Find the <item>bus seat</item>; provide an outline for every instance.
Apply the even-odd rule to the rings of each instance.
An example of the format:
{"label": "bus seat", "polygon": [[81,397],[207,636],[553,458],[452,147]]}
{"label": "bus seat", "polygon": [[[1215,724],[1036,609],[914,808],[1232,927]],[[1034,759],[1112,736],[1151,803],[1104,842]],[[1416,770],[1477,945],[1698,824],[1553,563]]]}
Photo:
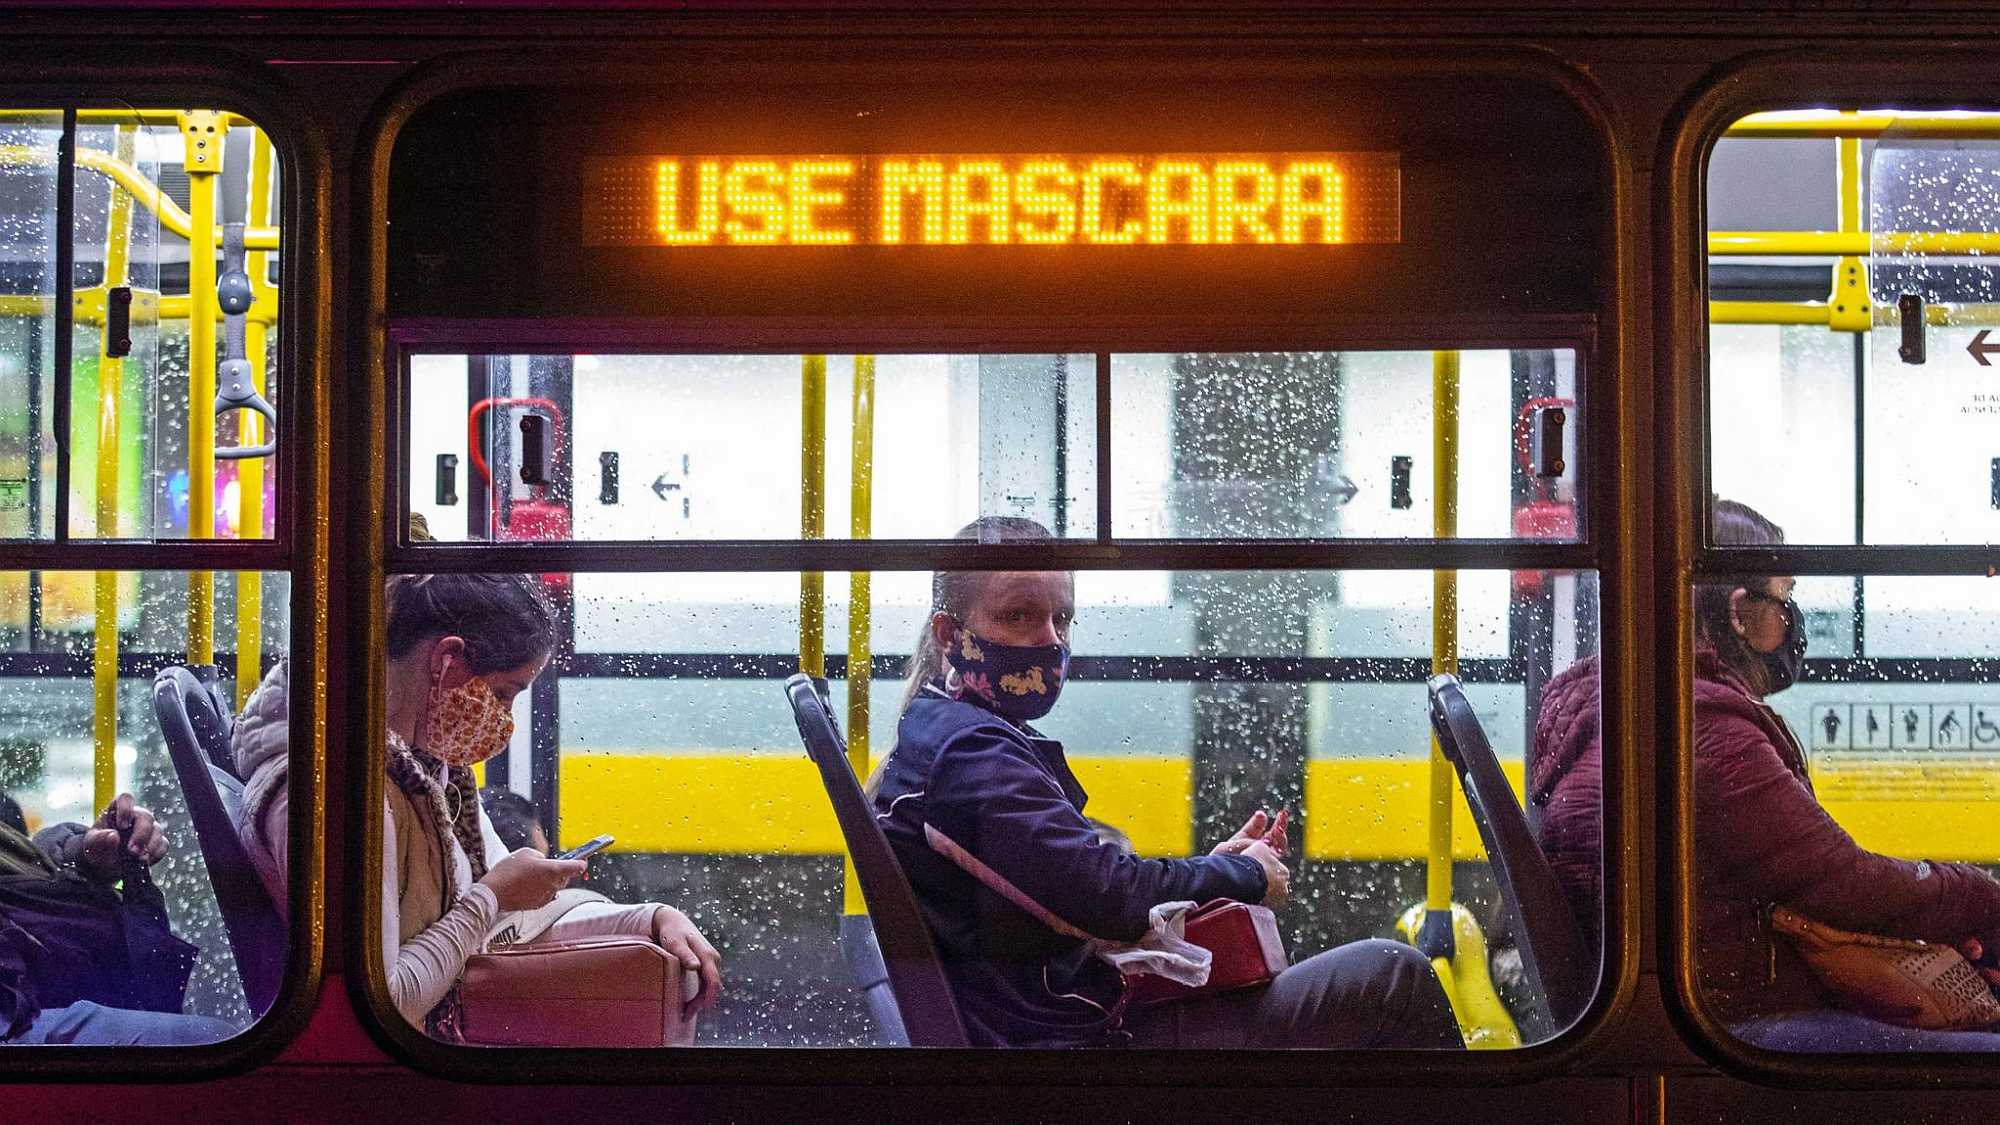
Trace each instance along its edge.
{"label": "bus seat", "polygon": [[156,676],[153,704],[215,894],[252,1017],[269,1010],[286,970],[287,938],[283,918],[256,872],[236,830],[236,810],[241,807],[242,783],[218,762],[228,761],[229,712],[214,688],[216,672],[213,666],[169,666]]}
{"label": "bus seat", "polygon": [[[876,820],[847,759],[846,748],[825,698],[823,682],[799,673],[786,680],[785,689],[807,754],[817,767],[851,857],[868,911],[869,933],[884,969],[881,987],[891,995],[905,1041],[911,1046],[964,1047],[968,1040],[940,960],[910,883]],[[848,951],[849,964],[867,968],[866,950]],[[856,982],[868,990],[871,973],[860,973]],[[894,1030],[884,1024],[885,1037],[893,1037]],[[879,1007],[877,999],[870,997],[871,1010]]]}
{"label": "bus seat", "polygon": [[1511,926],[1533,999],[1522,1023],[1529,1041],[1547,1038],[1575,1021],[1590,998],[1597,977],[1597,957],[1584,946],[1563,890],[1530,829],[1525,814],[1456,676],[1440,675],[1429,679],[1430,720],[1441,750],[1456,771],[1510,917]]}
{"label": "bus seat", "polygon": [[862,993],[871,1017],[879,1031],[878,1038],[884,1046],[906,1046],[910,1045],[889,979],[887,968],[869,914],[843,915],[839,929],[840,946],[852,979]]}

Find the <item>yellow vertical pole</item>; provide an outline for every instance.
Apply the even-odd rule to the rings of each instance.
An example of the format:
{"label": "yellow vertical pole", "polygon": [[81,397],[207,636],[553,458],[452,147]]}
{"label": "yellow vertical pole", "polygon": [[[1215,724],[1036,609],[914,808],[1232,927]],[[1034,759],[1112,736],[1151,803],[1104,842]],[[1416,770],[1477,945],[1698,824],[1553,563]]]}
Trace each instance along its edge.
{"label": "yellow vertical pole", "polygon": [[[847,726],[849,761],[857,777],[867,778],[871,771],[870,720],[872,587],[870,571],[850,571]],[[876,361],[873,355],[854,356],[852,403],[850,535],[855,541],[872,537],[872,492],[874,401]],[[866,913],[851,858],[847,861],[844,889],[844,914],[853,915]]]}
{"label": "yellow vertical pole", "polygon": [[[1857,254],[1836,257],[1832,290],[1828,299],[1828,325],[1834,331],[1867,332],[1873,327],[1872,299],[1866,258]],[[1836,139],[1837,230],[1849,234],[1864,232],[1865,227],[1864,202],[1865,169],[1860,138],[1843,137]]]}
{"label": "yellow vertical pole", "polygon": [[[1433,474],[1434,535],[1440,540],[1457,536],[1458,443],[1460,355],[1456,351],[1433,352],[1434,467]],[[1451,908],[1455,779],[1453,770],[1433,735],[1430,760],[1430,801],[1426,892],[1426,910],[1449,912]],[[1434,571],[1432,650],[1433,674],[1456,674],[1457,580],[1455,570]]]}
{"label": "yellow vertical pole", "polygon": [[[261,678],[261,646],[263,615],[261,573],[247,570],[237,574],[237,627],[235,679],[237,706],[243,706]],[[244,264],[252,283],[253,300],[246,324],[245,345],[253,389],[265,393],[265,370],[270,324],[276,308],[275,292],[268,282],[268,251],[248,250]],[[263,535],[265,461],[259,457],[237,461],[239,494],[239,537],[255,539]],[[253,227],[269,224],[272,148],[263,131],[252,128],[252,166],[249,179],[246,224]],[[239,410],[239,445],[262,444],[263,418],[254,410]]]}
{"label": "yellow vertical pole", "polygon": [[1864,229],[1863,206],[1864,201],[1862,148],[1860,139],[1855,137],[1842,137],[1837,139],[1837,188],[1838,230],[1843,233],[1859,232]]}
{"label": "yellow vertical pole", "polygon": [[[802,384],[801,537],[808,540],[825,538],[825,448],[826,356],[808,354],[802,358]],[[825,677],[824,644],[825,623],[824,574],[816,572],[800,572],[800,671],[816,678]]]}
{"label": "yellow vertical pole", "polygon": [[[220,315],[216,295],[217,176],[222,171],[224,142],[228,126],[226,116],[212,111],[189,111],[176,115],[184,139],[185,167],[190,184],[189,281],[189,403],[187,432],[188,450],[188,538],[197,540],[213,538],[214,411],[217,371],[217,322]],[[192,665],[213,663],[213,574],[205,570],[189,573],[187,659]]]}
{"label": "yellow vertical pole", "polygon": [[[97,571],[94,576],[93,697],[93,808],[107,807],[116,795],[117,684],[119,644],[117,571]],[[99,325],[95,516],[94,533],[97,538],[116,538],[120,533],[118,503],[121,431],[120,410],[124,360],[107,354],[111,336],[108,324]],[[116,185],[112,186],[104,256],[103,288],[107,290],[127,281],[132,197]],[[114,148],[118,159],[131,164],[137,149],[132,127],[118,126]]]}

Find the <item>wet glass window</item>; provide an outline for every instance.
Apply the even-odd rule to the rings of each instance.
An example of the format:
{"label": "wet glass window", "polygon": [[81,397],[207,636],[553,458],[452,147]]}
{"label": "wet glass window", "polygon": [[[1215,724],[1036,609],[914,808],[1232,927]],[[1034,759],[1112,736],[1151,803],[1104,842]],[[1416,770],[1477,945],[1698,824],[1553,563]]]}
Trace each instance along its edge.
{"label": "wet glass window", "polygon": [[[978,514],[1032,517],[1062,538],[1098,536],[1097,355],[584,355],[564,356],[419,354],[409,357],[407,502],[436,538],[505,541],[729,540],[801,538],[801,468],[789,457],[768,456],[770,440],[826,451],[821,526],[803,537],[942,538]],[[1579,400],[1575,354],[1567,350],[1110,355],[1113,535],[1134,538],[1406,538],[1577,539]],[[1436,521],[1434,420],[1439,393],[1450,416],[1458,500],[1450,530]],[[864,464],[873,505],[855,522],[855,464]]]}
{"label": "wet glass window", "polygon": [[[1980,962],[2000,913],[2000,884],[1989,872],[2000,858],[1983,839],[2000,782],[2000,706],[1986,621],[1996,607],[1985,578],[1802,578],[1789,598],[1790,577],[1742,575],[1696,586],[1697,644],[1694,656],[1696,955],[1703,998],[1737,1037],[1757,1046],[1786,1051],[1993,1050],[1989,989],[1958,949]],[[1824,958],[1823,948],[1875,944],[1883,956],[1926,957],[1926,978],[1900,997],[1869,990]],[[1793,646],[1786,628],[1795,605],[1805,622],[1803,645]],[[1936,1005],[1920,1018],[1915,1007],[1928,998]]]}
{"label": "wet glass window", "polygon": [[[665,906],[719,954],[720,1001],[693,992],[667,1042],[734,1046],[880,1046],[936,1043],[903,1016],[868,950],[905,954],[854,880],[827,783],[806,752],[786,677],[817,662],[851,776],[863,783],[913,888],[973,1043],[995,1043],[1000,1009],[1048,1000],[985,994],[1003,988],[969,964],[967,922],[942,906],[968,890],[946,843],[916,844],[893,821],[933,797],[911,790],[926,709],[981,673],[932,647],[912,684],[912,661],[935,624],[930,572],[826,573],[824,618],[801,619],[801,575],[792,572],[390,577],[387,827],[397,867],[385,872],[383,958],[398,1011],[432,1036],[463,1044],[658,1044],[657,1028],[639,1036],[505,1005],[495,959],[587,934],[645,943]],[[1027,724],[1078,789],[1040,794],[1051,851],[1010,850],[999,827],[960,830],[965,809],[934,808],[925,816],[1027,896],[1065,894],[1040,882],[1086,847],[1050,800],[1092,818],[1089,843],[1160,859],[1207,855],[1260,811],[1284,815],[1289,897],[1275,902],[1273,937],[1295,967],[1330,949],[1415,966],[1427,890],[1453,906],[1447,957],[1456,990],[1431,1023],[1405,1031],[1500,1048],[1550,1037],[1577,1015],[1595,983],[1602,860],[1596,730],[1597,577],[1588,571],[1246,571],[1032,572],[1007,578],[1055,580],[1074,602],[1063,624],[1072,653],[1054,706]],[[1539,822],[1556,890],[1525,916],[1486,862],[1488,836],[1465,802],[1434,776],[1428,677],[1442,668],[1463,682],[1465,746],[1506,789],[1516,828]],[[473,901],[470,855],[449,895],[416,876],[471,835],[443,839],[424,811],[472,761],[496,842],[481,839],[489,882],[517,842],[551,855],[606,836],[613,840],[557,898],[493,912]],[[477,636],[407,626],[413,615],[447,614],[455,599],[505,606],[548,642],[483,645]],[[1485,591],[1495,610],[1433,646],[1440,591]],[[1065,962],[1083,991],[1045,1017],[1080,1023],[1095,990],[1120,988],[1110,962],[1088,957],[1111,976]],[[1341,1037],[1353,1014],[1329,1014],[1282,1045],[1367,1046]],[[988,943],[1031,920],[995,898]],[[511,731],[469,717],[497,709],[512,717]],[[973,631],[1012,628],[970,609]],[[441,949],[450,972],[436,973],[423,951]],[[1106,940],[1089,951],[1111,955],[1130,946]]]}
{"label": "wet glass window", "polygon": [[[1113,519],[1116,536],[1146,538],[1465,538],[1567,540],[1580,538],[1576,519],[1577,443],[1581,420],[1574,352],[1526,349],[1453,352],[1331,352],[1120,355],[1112,356]],[[1436,473],[1441,455],[1455,457],[1453,527],[1437,521]],[[1440,414],[1453,450],[1438,445]]]}
{"label": "wet glass window", "polygon": [[[178,561],[188,540],[270,540],[281,525],[276,483],[278,172],[274,141],[252,122],[224,110],[117,107],[0,111],[0,539],[38,541],[58,569],[0,571],[0,1044],[171,1047],[233,1038],[272,1008],[288,967],[291,574],[257,569],[185,570]],[[110,540],[152,541],[141,571],[92,570]],[[267,566],[270,545],[245,549]]]}
{"label": "wet glass window", "polygon": [[0,318],[0,534],[10,538],[46,538],[50,533],[53,507],[50,503],[55,450],[47,406],[52,397],[49,345],[54,329],[54,297],[56,289],[56,150],[62,128],[61,112],[13,110],[0,115],[0,193],[0,239],[7,247],[7,268],[0,300],[9,314]]}
{"label": "wet glass window", "polygon": [[[270,1007],[287,966],[285,866],[288,827],[285,779],[289,702],[282,668],[289,645],[289,578],[286,574],[44,571],[0,574],[23,597],[0,599],[0,873],[0,1044],[167,1045],[213,1042],[237,1034]],[[215,635],[228,645],[200,664],[188,660],[191,594],[205,589]]]}
{"label": "wet glass window", "polygon": [[[276,489],[278,162],[270,138],[252,122],[222,111],[78,110],[70,197],[58,200],[63,113],[11,111],[0,115],[0,222],[6,259],[0,278],[0,537],[36,539],[256,539],[271,536],[279,510]],[[66,243],[73,267],[67,278],[56,274],[57,244]]]}
{"label": "wet glass window", "polygon": [[[2000,698],[1994,694],[1993,596],[1986,579],[1924,573],[1926,547],[1991,542],[2000,526],[2000,464],[1991,445],[1987,336],[1995,321],[1990,264],[1996,178],[1990,113],[1804,110],[1747,117],[1718,143],[1709,166],[1708,547],[1781,550],[1787,545],[1852,544],[1894,561],[1901,574],[1792,575],[1785,564],[1708,564],[1693,590],[1694,928],[1700,999],[1744,1043],[1780,1051],[2000,1050],[2000,1008],[1982,971],[1992,967],[2000,894],[1980,832],[2000,773]],[[1900,990],[1863,978],[1870,960],[1923,966]]]}
{"label": "wet glass window", "polygon": [[[410,358],[408,504],[438,540],[549,541],[800,539],[802,472],[794,447],[825,450],[821,527],[803,537],[943,538],[982,512],[1034,518],[1064,537],[1097,535],[1096,366],[1090,355],[422,355]],[[872,485],[872,506],[855,519],[855,464]]]}
{"label": "wet glass window", "polygon": [[1709,459],[1714,494],[1747,502],[1785,527],[1790,542],[1805,544],[1982,544],[2000,535],[2000,449],[1990,448],[1991,421],[2000,407],[1993,385],[1994,241],[2000,230],[2000,149],[1987,114],[1800,111],[1747,118],[1716,145],[1709,168]]}

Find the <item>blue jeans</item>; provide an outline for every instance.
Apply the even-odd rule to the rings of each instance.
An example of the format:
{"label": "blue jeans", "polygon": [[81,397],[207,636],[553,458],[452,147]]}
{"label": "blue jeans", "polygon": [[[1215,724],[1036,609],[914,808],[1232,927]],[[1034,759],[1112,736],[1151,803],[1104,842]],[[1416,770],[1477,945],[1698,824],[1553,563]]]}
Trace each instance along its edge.
{"label": "blue jeans", "polygon": [[146,1046],[183,1046],[216,1042],[236,1035],[238,1030],[230,1024],[206,1016],[109,1008],[89,1001],[78,1001],[65,1007],[42,1010],[23,1034],[7,1042],[11,1045]]}
{"label": "blue jeans", "polygon": [[2000,1031],[1931,1031],[1891,1025],[1856,1013],[1837,1010],[1812,1010],[1759,1017],[1730,1028],[1743,1041],[1766,1049],[1789,1052],[2000,1051]]}

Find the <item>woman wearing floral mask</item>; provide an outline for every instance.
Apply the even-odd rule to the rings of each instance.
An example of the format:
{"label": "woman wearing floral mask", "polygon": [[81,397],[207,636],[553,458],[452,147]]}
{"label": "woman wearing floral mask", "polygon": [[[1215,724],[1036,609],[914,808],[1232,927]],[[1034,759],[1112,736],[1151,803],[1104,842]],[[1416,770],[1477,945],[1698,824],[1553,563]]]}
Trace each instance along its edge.
{"label": "woman wearing floral mask", "polygon": [[662,905],[585,902],[568,909],[544,930],[532,913],[557,905],[558,894],[587,866],[580,860],[551,859],[526,847],[507,854],[482,809],[470,767],[504,750],[513,732],[512,703],[546,667],[553,644],[552,613],[532,580],[521,576],[441,575],[399,578],[388,587],[387,768],[390,779],[383,871],[384,950],[391,996],[404,1016],[447,1039],[455,1034],[455,985],[469,956],[483,948],[489,934],[512,927],[523,936],[539,929],[544,941],[620,935],[650,936],[703,982],[691,1007],[698,1012],[715,1004],[721,987],[718,954],[680,911]]}
{"label": "woman wearing floral mask", "polygon": [[[433,575],[393,577],[387,585],[387,785],[382,879],[383,949],[390,994],[398,1010],[415,1025],[447,1040],[458,1034],[456,986],[468,959],[497,934],[516,940],[569,940],[618,935],[650,937],[701,980],[691,1011],[713,1007],[721,988],[718,955],[682,912],[656,903],[621,905],[567,884],[585,871],[584,861],[551,859],[527,847],[508,853],[482,809],[471,768],[506,748],[513,732],[512,703],[546,667],[553,647],[553,612],[532,579],[503,575]],[[249,784],[280,795],[264,804],[253,840],[271,855],[265,865],[283,873],[284,778],[265,777],[261,768]],[[249,747],[279,741],[256,734],[259,716],[284,714],[282,664],[250,700],[236,738],[239,763]],[[282,753],[269,764],[281,769]]]}
{"label": "woman wearing floral mask", "polygon": [[[1146,1046],[1229,1047],[1459,1047],[1461,1041],[1446,1000],[1425,959],[1408,946],[1378,941],[1355,943],[1299,962],[1265,986],[1224,995],[1125,1010],[1121,973],[1097,954],[1108,946],[1140,940],[1157,903],[1224,899],[1278,906],[1289,894],[1282,830],[1261,812],[1209,855],[1183,859],[1143,859],[1103,839],[1083,813],[1085,798],[1058,744],[1029,725],[1055,707],[1068,673],[1075,584],[1067,572],[938,572],[933,581],[933,612],[919,636],[894,748],[869,786],[878,819],[916,890],[973,1044],[1062,1048],[1130,1040]],[[988,542],[1046,540],[1049,532],[1030,520],[989,516],[961,530],[959,538]]]}

